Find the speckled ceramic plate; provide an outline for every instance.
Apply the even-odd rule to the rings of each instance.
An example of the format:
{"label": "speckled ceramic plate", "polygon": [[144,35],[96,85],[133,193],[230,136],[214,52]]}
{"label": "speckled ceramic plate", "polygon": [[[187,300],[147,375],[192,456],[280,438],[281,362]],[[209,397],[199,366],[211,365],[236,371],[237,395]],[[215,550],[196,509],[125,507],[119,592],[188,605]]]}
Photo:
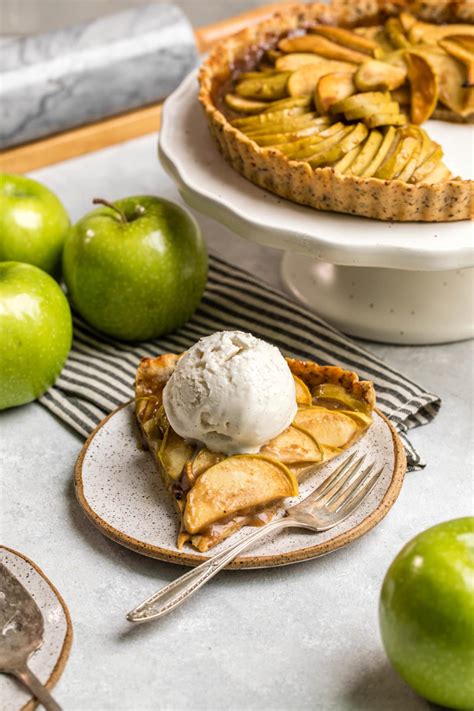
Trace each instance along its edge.
{"label": "speckled ceramic plate", "polygon": [[[43,572],[30,559],[13,550],[0,546],[0,560],[28,591],[32,596],[43,614],[44,622],[44,632],[43,643],[39,649],[31,655],[28,663],[32,671],[48,689],[52,689],[61,675],[68,658],[72,641],[72,626],[68,609],[62,598]],[[0,674],[0,695],[2,711],[32,711],[37,705],[31,694],[13,678],[5,674]]]}
{"label": "speckled ceramic plate", "polygon": [[[165,490],[149,453],[142,450],[132,404],[127,404],[119,408],[105,419],[85,443],[76,465],[75,480],[77,497],[87,516],[106,536],[123,545],[142,554],[182,565],[197,565],[208,557],[187,546],[180,551],[176,546],[178,520],[170,496]],[[333,551],[353,541],[371,529],[386,515],[398,496],[406,468],[406,461],[403,446],[393,427],[383,415],[375,413],[374,422],[365,436],[353,447],[380,465],[385,464],[385,470],[371,494],[354,514],[338,526],[324,533],[315,534],[289,529],[265,540],[235,560],[230,567],[241,568],[278,566],[310,559]],[[334,459],[300,485],[300,496],[287,502],[292,504],[308,495],[337,465],[338,459]],[[232,541],[245,536],[249,531],[248,526],[232,536]],[[224,542],[212,549],[212,554],[217,553],[228,544]]]}

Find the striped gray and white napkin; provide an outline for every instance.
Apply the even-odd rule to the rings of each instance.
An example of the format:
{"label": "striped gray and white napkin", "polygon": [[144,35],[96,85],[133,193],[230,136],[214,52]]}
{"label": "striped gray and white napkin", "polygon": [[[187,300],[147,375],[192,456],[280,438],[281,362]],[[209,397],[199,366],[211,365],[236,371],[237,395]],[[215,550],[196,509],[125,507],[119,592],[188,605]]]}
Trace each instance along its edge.
{"label": "striped gray and white napkin", "polygon": [[174,333],[152,341],[131,344],[118,341],[99,334],[78,317],[74,315],[74,340],[68,360],[56,384],[40,398],[40,403],[86,438],[105,415],[132,397],[135,372],[140,358],[154,356],[167,352],[180,352],[190,347],[196,340],[217,330],[245,330],[276,345],[286,355],[315,361],[321,364],[337,364],[358,373],[361,379],[373,380],[376,390],[378,407],[395,425],[404,443],[410,470],[421,469],[424,463],[406,436],[408,430],[431,421],[440,409],[440,397],[428,392],[323,321],[314,314],[248,273],[216,257],[211,255],[208,283],[200,308],[186,325]]}

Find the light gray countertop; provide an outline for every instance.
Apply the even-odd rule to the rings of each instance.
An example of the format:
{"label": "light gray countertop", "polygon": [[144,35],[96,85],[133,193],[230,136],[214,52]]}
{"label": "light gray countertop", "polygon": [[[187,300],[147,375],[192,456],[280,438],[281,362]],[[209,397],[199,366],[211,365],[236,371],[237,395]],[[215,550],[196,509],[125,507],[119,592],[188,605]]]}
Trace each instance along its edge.
{"label": "light gray countertop", "polygon": [[[388,666],[379,638],[377,616],[378,597],[384,573],[401,546],[422,529],[441,521],[472,512],[472,342],[430,347],[373,346],[373,350],[444,400],[439,417],[431,424],[412,433],[412,440],[428,461],[426,470],[408,474],[398,501],[378,527],[352,545],[325,558],[284,568],[224,573],[170,617],[149,626],[131,628],[124,618],[125,611],[183,571],[175,566],[144,558],[108,540],[88,522],[75,500],[72,480],[74,463],[83,442],[36,403],[0,414],[2,477],[1,530],[3,543],[26,554],[42,567],[68,603],[74,627],[73,651],[55,693],[65,711],[232,710],[320,709],[324,711],[420,711],[431,707],[412,693]],[[38,171],[32,175],[59,193],[74,221],[91,208],[92,197],[118,198],[134,194],[155,193],[178,201],[177,191],[158,165],[154,135]],[[208,219],[198,216],[211,249],[281,288],[279,276],[280,253],[242,240]]]}
{"label": "light gray countertop", "polygon": [[[87,21],[115,12],[151,3],[155,4],[172,4],[181,8],[186,14],[193,25],[200,26],[220,21],[251,9],[268,4],[268,0],[204,0],[144,0],[4,0],[0,0],[0,16],[1,20],[0,33],[7,35],[24,35],[54,30]],[[271,0],[275,5],[277,1],[285,5],[285,0]]]}

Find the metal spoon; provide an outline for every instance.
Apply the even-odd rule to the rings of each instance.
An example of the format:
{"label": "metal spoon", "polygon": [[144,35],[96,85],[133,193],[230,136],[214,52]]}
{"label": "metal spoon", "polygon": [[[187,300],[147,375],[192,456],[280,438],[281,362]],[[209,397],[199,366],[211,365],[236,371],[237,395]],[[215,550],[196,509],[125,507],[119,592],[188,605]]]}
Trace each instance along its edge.
{"label": "metal spoon", "polygon": [[48,711],[61,711],[61,707],[57,704],[48,691],[27,666],[28,657],[40,647],[43,641],[44,625],[43,615],[36,603],[24,587],[9,571],[4,565],[0,563],[0,672],[11,674],[21,681],[44,707]]}

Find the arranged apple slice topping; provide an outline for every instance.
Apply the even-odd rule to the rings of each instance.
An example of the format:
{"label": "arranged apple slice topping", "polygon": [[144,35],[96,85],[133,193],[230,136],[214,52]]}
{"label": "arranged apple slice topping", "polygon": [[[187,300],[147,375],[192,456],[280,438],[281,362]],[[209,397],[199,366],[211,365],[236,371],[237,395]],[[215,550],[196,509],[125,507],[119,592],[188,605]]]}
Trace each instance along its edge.
{"label": "arranged apple slice topping", "polygon": [[405,33],[402,23],[398,17],[391,17],[386,21],[384,30],[388,39],[394,47],[403,49],[410,47],[410,42]]}
{"label": "arranged apple slice topping", "polygon": [[436,25],[420,22],[409,12],[403,12],[378,25],[350,29],[318,24],[308,27],[305,34],[281,38],[276,48],[267,50],[261,63],[252,72],[244,72],[237,79],[232,93],[226,95],[225,104],[240,117],[231,118],[232,124],[255,142],[263,150],[278,150],[291,160],[304,162],[313,168],[330,167],[339,174],[364,178],[431,184],[452,178],[451,171],[443,164],[443,153],[439,145],[415,128],[431,118],[438,108],[447,109],[462,118],[474,117],[474,31],[470,25]]}
{"label": "arranged apple slice topping", "polygon": [[474,87],[474,36],[463,34],[461,35],[450,35],[446,38],[438,41],[439,46],[454,58],[458,60],[466,66],[467,78],[465,86],[470,87]]}
{"label": "arranged apple slice topping", "polygon": [[296,425],[292,425],[262,448],[261,453],[268,456],[276,459],[286,464],[291,464],[305,462],[319,462],[323,460],[323,453],[317,441],[311,433]]}
{"label": "arranged apple slice topping", "polygon": [[162,443],[162,435],[155,417],[152,416],[148,419],[146,419],[143,425],[143,431],[147,440],[153,442],[153,449],[159,451]]}
{"label": "arranged apple slice topping", "polygon": [[387,131],[385,133],[381,144],[378,150],[365,168],[358,174],[362,177],[371,177],[375,176],[379,168],[384,161],[395,142],[397,135],[397,131],[393,126],[389,126]]}
{"label": "arranged apple slice topping", "polygon": [[439,85],[439,101],[454,113],[462,117],[470,117],[474,110],[474,106],[472,102],[473,92],[468,83],[468,74],[466,67],[449,54],[439,51],[435,48],[416,48],[417,54],[427,57],[437,76]]}
{"label": "arranged apple slice topping", "polygon": [[311,53],[294,53],[292,54],[283,54],[276,62],[275,69],[279,71],[287,71],[294,72],[305,66],[312,65],[319,66],[325,73],[335,71],[342,71],[355,72],[358,66],[353,63],[330,60]]}
{"label": "arranged apple slice topping", "polygon": [[327,114],[332,106],[350,96],[356,92],[356,86],[354,82],[354,74],[345,72],[334,72],[321,77],[317,83],[314,95],[314,101],[317,111],[321,114]]}
{"label": "arranged apple slice topping", "polygon": [[330,403],[332,407],[341,406],[346,410],[354,410],[368,415],[370,411],[370,406],[364,401],[355,397],[345,389],[342,385],[331,383],[322,383],[315,388],[313,395],[315,404],[323,404],[327,407],[326,403]]}
{"label": "arranged apple slice topping", "polygon": [[[398,179],[413,183],[430,181],[440,176],[449,177],[452,173],[442,165],[443,154],[441,148],[416,126],[408,126],[397,102],[391,100],[391,92],[362,92],[347,96],[331,105],[330,110],[334,117],[331,124],[331,116],[320,116],[306,105],[294,105],[274,111],[269,107],[259,114],[235,119],[232,124],[263,148],[277,149],[291,159],[308,162],[311,167],[331,166],[339,173],[364,177],[376,177],[382,179]],[[316,94],[322,84],[330,84],[333,75],[325,75],[318,84]],[[434,163],[429,171],[425,161],[429,156]],[[341,115],[347,123],[337,120]],[[350,85],[346,85],[345,92],[350,91]]]}
{"label": "arranged apple slice topping", "polygon": [[376,155],[378,155],[381,146],[384,139],[382,133],[376,130],[372,130],[364,144],[360,146],[360,150],[358,152],[348,164],[338,168],[336,164],[336,169],[339,169],[340,171],[349,175],[362,176]]}
{"label": "arranged apple slice topping", "polygon": [[293,378],[295,383],[296,399],[298,406],[306,406],[312,404],[312,396],[310,391],[307,385],[298,377],[293,374]]}
{"label": "arranged apple slice topping", "polygon": [[[341,133],[337,133],[327,140],[326,144],[322,143],[319,145],[315,146],[315,152],[307,158],[307,162],[313,167],[330,164],[340,161],[343,156],[353,151],[353,149],[361,145],[367,136],[368,130],[364,124],[358,123],[357,125],[346,127]],[[328,144],[331,140],[331,145]]]}
{"label": "arranged apple slice topping", "polygon": [[438,101],[439,93],[439,87],[437,75],[428,59],[425,57],[414,52],[407,52],[405,56],[408,66],[408,77],[411,89],[411,119],[413,123],[418,125],[428,120],[435,110]]}
{"label": "arranged apple slice topping", "polygon": [[354,74],[351,70],[351,66],[343,62],[334,62],[325,61],[316,63],[304,65],[292,73],[288,81],[288,91],[291,96],[303,96],[312,94],[321,78],[329,74],[337,73]]}
{"label": "arranged apple slice topping", "polygon": [[375,59],[364,62],[358,69],[354,76],[354,81],[358,91],[393,90],[403,85],[407,78],[407,71],[406,67],[397,66]]}
{"label": "arranged apple slice topping", "polygon": [[186,462],[185,470],[188,481],[187,483],[192,485],[196,481],[198,477],[208,469],[224,459],[224,455],[214,452],[212,452],[205,447],[198,449],[194,456]]}
{"label": "arranged apple slice topping", "polygon": [[[319,35],[308,34],[298,37],[283,39],[278,45],[280,50],[287,53],[297,52],[298,53],[313,53],[326,58],[358,64],[366,60],[367,55],[361,52],[339,44]],[[364,39],[353,35],[360,40]],[[331,28],[335,30],[338,28]]]}
{"label": "arranged apple slice topping", "polygon": [[313,119],[318,118],[317,114],[310,111],[304,106],[296,105],[282,108],[273,107],[273,110],[263,112],[255,116],[238,118],[233,121],[234,126],[249,132],[256,132],[265,130],[269,127],[276,128],[289,128],[297,126],[302,126],[306,124],[312,123]]}
{"label": "arranged apple slice topping", "polygon": [[467,24],[449,24],[439,25],[423,22],[413,18],[415,20],[409,30],[408,35],[410,44],[424,44],[433,45],[443,38],[458,34],[474,36],[474,26]]}
{"label": "arranged apple slice topping", "polygon": [[292,73],[288,72],[280,72],[275,74],[269,74],[263,73],[259,76],[244,77],[239,83],[236,88],[236,93],[241,97],[254,100],[275,100],[284,98],[287,94],[286,90],[288,81]]}
{"label": "arranged apple slice topping", "polygon": [[201,532],[216,522],[227,519],[240,513],[266,506],[298,493],[298,485],[295,477],[286,466],[279,462],[260,455],[238,455],[225,459],[207,470],[200,476],[187,496],[183,520],[186,531],[192,534]]}
{"label": "arranged apple slice topping", "polygon": [[263,111],[267,108],[267,104],[264,102],[245,98],[236,94],[228,93],[225,97],[225,101],[228,107],[234,111],[241,113],[250,114],[259,113]]}
{"label": "arranged apple slice topping", "polygon": [[331,410],[318,406],[299,409],[295,418],[296,424],[312,434],[320,445],[332,448],[348,447],[360,432],[360,428],[353,418],[336,410]]}
{"label": "arranged apple slice topping", "polygon": [[378,49],[378,44],[372,38],[361,36],[351,30],[325,25],[318,24],[310,26],[310,33],[315,33],[333,41],[341,45],[366,54],[373,55],[374,51]]}
{"label": "arranged apple slice topping", "polygon": [[[315,136],[315,139],[321,128],[321,124],[312,124],[298,129],[294,129],[284,133],[252,133],[246,134],[260,146],[264,147],[269,146],[280,148],[283,144],[287,144],[310,136]],[[330,125],[327,120],[324,125]]]}
{"label": "arranged apple slice topping", "polygon": [[397,102],[391,101],[391,96],[389,92],[364,92],[349,96],[331,105],[329,111],[333,114],[343,114],[348,121],[362,119],[370,129],[382,125],[404,125],[406,122],[406,116],[400,113],[400,108]]}
{"label": "arranged apple slice topping", "polygon": [[195,447],[189,444],[174,432],[172,428],[168,427],[164,436],[158,455],[160,461],[168,476],[175,480],[179,480],[186,464],[194,452]]}

